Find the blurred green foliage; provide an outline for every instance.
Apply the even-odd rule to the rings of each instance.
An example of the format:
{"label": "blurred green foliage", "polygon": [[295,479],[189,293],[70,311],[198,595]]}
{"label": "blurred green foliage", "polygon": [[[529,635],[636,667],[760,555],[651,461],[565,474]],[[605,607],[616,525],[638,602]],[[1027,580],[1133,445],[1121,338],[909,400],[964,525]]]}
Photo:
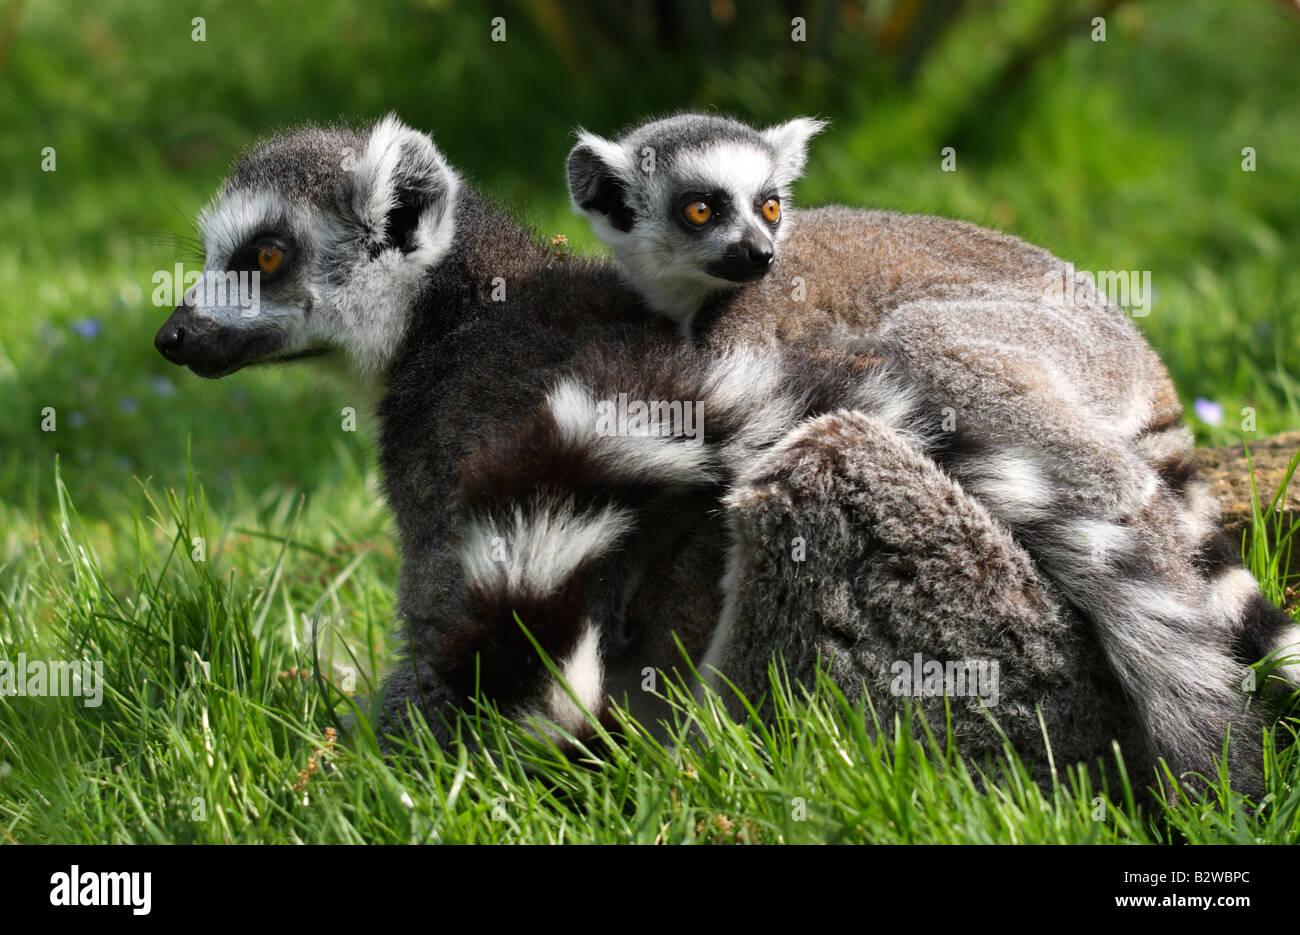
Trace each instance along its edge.
{"label": "blurred green foliage", "polygon": [[[763,123],[814,112],[834,122],[817,142],[799,199],[947,214],[1018,233],[1090,269],[1152,270],[1157,301],[1142,325],[1167,361],[1187,402],[1202,396],[1224,403],[1225,427],[1195,426],[1208,440],[1234,439],[1241,407],[1253,406],[1261,433],[1298,425],[1300,276],[1287,248],[1300,240],[1300,113],[1295,66],[1300,47],[1300,18],[1265,0],[1030,0],[759,3],[640,0],[624,3],[507,0],[486,4],[438,0],[167,3],[115,0],[94,4],[6,0],[0,15],[0,390],[10,403],[0,414],[0,500],[38,513],[47,508],[53,455],[62,452],[68,486],[84,511],[131,488],[130,474],[179,481],[188,435],[211,496],[221,499],[241,485],[313,490],[337,477],[337,395],[312,389],[304,371],[247,373],[214,385],[164,364],[150,344],[166,310],[150,306],[152,272],[196,259],[193,245],[178,244],[234,154],[259,134],[301,121],[369,120],[390,109],[433,133],[455,166],[549,233],[564,231],[580,249],[594,248],[589,232],[568,210],[562,163],[577,124],[608,133],[653,112],[705,106]],[[1106,42],[1092,41],[1089,15],[1106,10]],[[45,405],[61,413],[58,433],[38,431]],[[957,172],[938,169],[944,146],[957,150]],[[57,172],[40,171],[44,147],[56,150]],[[1257,172],[1240,169],[1245,146],[1257,150]],[[493,17],[505,18],[506,42],[493,42]],[[345,436],[352,457],[366,458],[364,441]],[[794,17],[803,17],[806,41],[793,41]],[[193,41],[194,17],[203,17],[204,41]]]}

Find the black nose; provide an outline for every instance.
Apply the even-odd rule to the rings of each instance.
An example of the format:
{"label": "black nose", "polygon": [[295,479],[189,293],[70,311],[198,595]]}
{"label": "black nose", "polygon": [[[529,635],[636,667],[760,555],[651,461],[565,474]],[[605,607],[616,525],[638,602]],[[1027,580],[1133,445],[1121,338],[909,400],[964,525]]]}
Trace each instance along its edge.
{"label": "black nose", "polygon": [[159,330],[155,338],[155,346],[164,357],[171,360],[178,354],[183,346],[185,337],[185,331],[184,327],[169,321]]}
{"label": "black nose", "polygon": [[203,320],[196,318],[192,308],[183,304],[177,306],[155,335],[155,346],[161,355],[170,362],[179,365],[187,365],[204,356],[202,352],[207,335]]}
{"label": "black nose", "polygon": [[773,262],[774,248],[770,240],[765,237],[755,236],[732,242],[718,259],[704,267],[710,275],[738,284],[754,282],[764,277],[768,272]]}

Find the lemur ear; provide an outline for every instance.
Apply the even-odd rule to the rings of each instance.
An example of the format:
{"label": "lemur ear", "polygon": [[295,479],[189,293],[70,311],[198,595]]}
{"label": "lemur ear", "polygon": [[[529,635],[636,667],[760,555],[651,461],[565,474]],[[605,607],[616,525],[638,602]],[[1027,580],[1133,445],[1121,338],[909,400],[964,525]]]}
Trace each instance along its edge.
{"label": "lemur ear", "polygon": [[775,149],[776,153],[778,177],[783,184],[790,184],[801,176],[807,160],[807,146],[810,140],[829,126],[827,121],[806,117],[799,117],[784,123],[772,126],[761,131],[762,138]]}
{"label": "lemur ear", "polygon": [[633,169],[630,155],[618,144],[584,130],[578,130],[578,143],[571,152],[567,161],[568,182],[573,206],[578,212],[602,215],[616,230],[629,231],[633,225],[634,218],[628,200],[629,187],[626,181]]}
{"label": "lemur ear", "polygon": [[429,136],[404,124],[392,113],[379,121],[371,131],[365,152],[354,170],[353,208],[370,235],[372,256],[391,247],[406,253],[440,255],[450,243],[453,227],[454,209],[459,181]]}

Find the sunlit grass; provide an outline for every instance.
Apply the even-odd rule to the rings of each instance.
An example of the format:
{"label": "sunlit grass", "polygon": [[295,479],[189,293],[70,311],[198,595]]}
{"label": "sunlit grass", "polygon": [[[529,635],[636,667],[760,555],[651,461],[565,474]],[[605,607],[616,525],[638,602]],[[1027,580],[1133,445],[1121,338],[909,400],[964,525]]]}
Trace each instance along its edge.
{"label": "sunlit grass", "polygon": [[[102,704],[89,708],[81,698],[12,698],[0,706],[0,829],[18,842],[688,842],[1103,843],[1296,841],[1300,836],[1300,767],[1286,721],[1267,742],[1268,798],[1247,804],[1221,780],[1204,792],[1143,811],[1134,804],[1142,776],[1109,791],[1094,788],[1086,771],[1059,763],[1055,784],[1040,789],[1010,747],[996,762],[964,761],[945,732],[905,715],[882,725],[866,702],[850,704],[825,680],[809,695],[790,686],[774,663],[771,682],[773,719],[732,719],[715,694],[696,698],[687,681],[661,680],[671,722],[653,731],[620,711],[613,736],[601,727],[582,753],[567,755],[485,704],[453,724],[457,741],[441,749],[423,722],[382,750],[369,719],[380,670],[391,662],[386,584],[366,558],[325,549],[322,518],[294,507],[274,533],[242,550],[230,547],[237,530],[205,515],[203,491],[138,494],[142,516],[127,533],[133,544],[114,583],[107,579],[84,527],[60,484],[59,507],[35,555],[0,574],[0,657],[100,661],[107,681]],[[307,573],[303,555],[325,559]],[[198,559],[196,536],[213,544]]]}

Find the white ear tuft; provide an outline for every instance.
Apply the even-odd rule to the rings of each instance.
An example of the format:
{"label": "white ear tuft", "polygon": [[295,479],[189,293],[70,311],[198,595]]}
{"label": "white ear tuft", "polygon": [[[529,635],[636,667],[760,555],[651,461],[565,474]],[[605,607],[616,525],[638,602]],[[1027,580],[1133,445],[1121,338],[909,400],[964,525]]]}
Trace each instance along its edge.
{"label": "white ear tuft", "polygon": [[829,126],[828,121],[807,117],[799,117],[760,131],[763,139],[775,149],[778,180],[783,185],[791,184],[801,176],[807,160],[807,147],[810,140]]}
{"label": "white ear tuft", "polygon": [[406,125],[391,112],[380,120],[371,131],[366,149],[354,172],[353,206],[358,218],[374,235],[388,237],[388,246],[396,246],[408,253],[448,242],[459,180],[429,136]]}
{"label": "white ear tuft", "polygon": [[588,203],[609,179],[631,180],[635,168],[631,154],[617,143],[580,128],[577,133],[578,141],[568,157],[567,164],[568,183],[572,202],[575,210],[581,212],[590,210]]}

